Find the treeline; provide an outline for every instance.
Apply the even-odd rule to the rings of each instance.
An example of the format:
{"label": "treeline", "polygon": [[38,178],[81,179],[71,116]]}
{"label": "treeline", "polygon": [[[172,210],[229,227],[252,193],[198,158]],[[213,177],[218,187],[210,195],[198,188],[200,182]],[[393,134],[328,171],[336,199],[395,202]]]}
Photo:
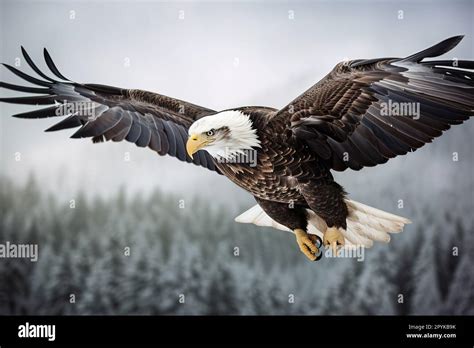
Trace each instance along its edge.
{"label": "treeline", "polygon": [[365,261],[325,259],[311,264],[301,255],[291,234],[233,222],[236,212],[224,206],[213,206],[212,201],[195,199],[187,201],[156,191],[144,196],[128,196],[121,190],[112,198],[104,199],[79,192],[76,197],[64,202],[42,191],[32,178],[23,188],[4,176],[0,181],[0,243],[38,243],[39,259],[37,263],[26,259],[0,259],[0,314],[355,314],[474,314],[474,240],[468,212],[443,213],[421,209],[422,213],[412,219],[417,223],[404,233],[394,237],[389,245],[380,245],[365,252]]}

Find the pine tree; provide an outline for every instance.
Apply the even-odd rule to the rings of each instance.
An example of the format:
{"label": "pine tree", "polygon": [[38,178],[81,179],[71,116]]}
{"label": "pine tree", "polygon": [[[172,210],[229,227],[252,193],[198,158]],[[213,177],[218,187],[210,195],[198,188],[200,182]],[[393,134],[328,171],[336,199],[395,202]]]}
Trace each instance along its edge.
{"label": "pine tree", "polygon": [[389,252],[394,257],[388,266],[391,270],[391,275],[390,280],[394,288],[394,294],[396,297],[396,306],[394,307],[396,315],[407,315],[410,313],[413,306],[412,301],[415,285],[417,281],[414,277],[414,273],[413,269],[416,263],[421,243],[422,245],[423,235],[423,231],[420,227],[417,231],[410,231],[413,233],[408,240],[400,241],[395,249],[395,240],[390,241],[394,244]]}
{"label": "pine tree", "polygon": [[376,250],[371,250],[372,254],[368,260],[365,260],[362,273],[358,277],[358,287],[354,289],[353,300],[350,306],[352,314],[377,315],[391,315],[395,313],[395,307],[396,299],[393,286],[390,280],[390,272],[393,262],[389,259],[387,250],[380,248]]}
{"label": "pine tree", "polygon": [[434,233],[433,229],[429,229],[424,234],[423,241],[420,252],[415,261],[415,265],[413,271],[413,278],[415,286],[413,295],[411,301],[411,314],[417,314],[430,315],[439,314],[442,308],[442,303],[440,291],[438,285],[436,266],[434,245]]}
{"label": "pine tree", "polygon": [[474,262],[474,238],[471,234],[467,235],[461,248],[459,256],[459,264],[453,276],[446,301],[444,307],[444,314],[449,315],[474,315],[474,273],[472,269]]}
{"label": "pine tree", "polygon": [[369,272],[365,270],[368,266],[354,260],[346,260],[349,262],[336,281],[335,285],[327,291],[326,296],[323,302],[322,314],[329,315],[345,315],[364,314],[360,309],[357,303],[358,290],[361,285],[361,275],[365,272]]}
{"label": "pine tree", "polygon": [[447,225],[449,229],[438,228],[436,231],[435,244],[438,257],[435,258],[438,272],[437,276],[439,285],[441,297],[444,301],[447,297],[449,292],[449,288],[458,267],[460,257],[458,256],[460,249],[462,250],[465,244],[464,237],[464,228],[460,219],[456,219],[455,223],[450,222],[448,221]]}

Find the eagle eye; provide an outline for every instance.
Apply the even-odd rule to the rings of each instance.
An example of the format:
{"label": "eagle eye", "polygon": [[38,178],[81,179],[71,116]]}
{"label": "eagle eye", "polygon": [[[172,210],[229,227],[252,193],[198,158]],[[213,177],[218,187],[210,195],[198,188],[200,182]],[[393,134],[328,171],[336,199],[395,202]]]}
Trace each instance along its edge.
{"label": "eagle eye", "polygon": [[207,134],[205,135],[209,136],[213,136],[215,133],[215,129],[211,129],[205,133]]}

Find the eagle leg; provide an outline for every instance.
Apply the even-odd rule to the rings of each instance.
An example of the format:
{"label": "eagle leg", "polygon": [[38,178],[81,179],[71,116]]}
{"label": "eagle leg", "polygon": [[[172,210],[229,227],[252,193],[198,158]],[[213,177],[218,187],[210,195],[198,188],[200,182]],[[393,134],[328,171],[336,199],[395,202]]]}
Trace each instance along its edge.
{"label": "eagle leg", "polygon": [[301,229],[295,229],[294,231],[296,238],[297,243],[301,251],[308,259],[312,261],[316,261],[320,259],[322,255],[320,251],[320,247],[322,246],[322,242],[320,238],[316,235],[311,235],[307,233]]}
{"label": "eagle leg", "polygon": [[308,219],[306,209],[299,205],[292,206],[288,203],[276,202],[254,197],[260,206],[269,217],[280,224],[294,231],[297,243],[302,253],[311,261],[318,261],[322,256],[322,240],[318,236],[306,233],[308,223],[307,220]]}
{"label": "eagle leg", "polygon": [[333,256],[337,256],[337,250],[338,246],[344,246],[345,240],[345,239],[339,228],[335,227],[331,227],[326,230],[324,234],[323,241],[324,246],[329,247],[333,248],[332,249]]}

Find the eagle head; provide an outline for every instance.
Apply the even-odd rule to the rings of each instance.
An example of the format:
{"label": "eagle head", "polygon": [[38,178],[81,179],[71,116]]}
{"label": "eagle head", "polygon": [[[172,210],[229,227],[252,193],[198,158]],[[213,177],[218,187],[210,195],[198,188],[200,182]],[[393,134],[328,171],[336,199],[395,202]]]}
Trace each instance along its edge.
{"label": "eagle head", "polygon": [[249,116],[238,110],[227,110],[216,114],[204,117],[194,122],[190,127],[188,131],[189,136],[186,146],[187,151],[190,157],[199,150],[203,149],[209,152],[210,155],[217,159],[221,159],[230,160],[239,154],[243,154],[247,151],[260,146],[260,140],[258,139],[257,130],[254,128]]}

